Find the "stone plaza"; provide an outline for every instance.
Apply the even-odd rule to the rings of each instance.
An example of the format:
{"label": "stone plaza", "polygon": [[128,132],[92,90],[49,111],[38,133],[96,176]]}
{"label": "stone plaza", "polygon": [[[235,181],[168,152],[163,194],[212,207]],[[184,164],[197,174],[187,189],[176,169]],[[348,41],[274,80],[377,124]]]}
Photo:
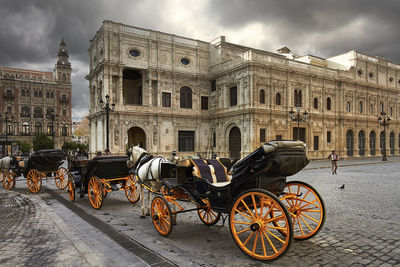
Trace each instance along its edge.
{"label": "stone plaza", "polygon": [[[239,250],[229,233],[229,224],[220,222],[215,226],[207,227],[199,219],[196,212],[179,214],[173,233],[167,238],[160,236],[155,230],[149,217],[140,219],[140,204],[130,204],[123,193],[113,192],[108,195],[100,210],[93,210],[86,196],[71,203],[66,192],[56,189],[53,180],[44,181],[42,191],[37,195],[27,194],[26,182],[22,179],[17,181],[16,188],[12,191],[5,191],[1,186],[0,193],[0,266],[35,266],[48,264],[54,266],[124,266],[128,265],[141,266],[260,266],[265,263],[251,259]],[[400,189],[398,178],[400,170],[399,157],[390,157],[386,163],[379,158],[345,160],[339,161],[338,175],[331,175],[329,161],[313,161],[304,170],[287,180],[300,180],[311,184],[321,195],[325,203],[327,215],[325,225],[318,235],[307,241],[295,241],[287,254],[279,260],[266,264],[274,266],[400,266],[400,210],[398,193]],[[344,183],[345,189],[339,189]]]}

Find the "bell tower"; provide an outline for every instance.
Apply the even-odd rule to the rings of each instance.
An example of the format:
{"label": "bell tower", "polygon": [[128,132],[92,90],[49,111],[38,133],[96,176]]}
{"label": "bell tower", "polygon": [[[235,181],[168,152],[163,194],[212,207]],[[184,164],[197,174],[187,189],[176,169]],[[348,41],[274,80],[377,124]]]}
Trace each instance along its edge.
{"label": "bell tower", "polygon": [[70,62],[69,61],[69,56],[66,47],[66,45],[63,38],[59,46],[58,56],[58,60],[55,66],[54,73],[55,77],[54,78],[56,82],[67,83],[71,84],[71,71],[72,71]]}

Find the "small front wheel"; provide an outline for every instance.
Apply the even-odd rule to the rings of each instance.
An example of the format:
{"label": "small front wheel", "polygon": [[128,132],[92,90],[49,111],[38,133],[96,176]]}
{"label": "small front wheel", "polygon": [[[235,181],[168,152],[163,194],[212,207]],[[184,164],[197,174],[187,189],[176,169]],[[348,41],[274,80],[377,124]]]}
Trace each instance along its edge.
{"label": "small front wheel", "polygon": [[3,178],[3,184],[5,189],[10,190],[15,186],[15,179],[13,175],[11,173],[7,172],[3,172],[2,174]]}
{"label": "small front wheel", "polygon": [[163,236],[167,236],[171,233],[173,228],[172,217],[172,212],[170,207],[165,198],[160,196],[157,196],[153,198],[151,206],[151,215],[153,224],[158,233]]}
{"label": "small front wheel", "polygon": [[211,209],[211,207],[210,203],[208,199],[203,199],[203,203],[204,201],[207,205],[207,207],[205,207],[202,209],[197,210],[199,218],[205,225],[210,226],[215,225],[219,220],[221,216],[221,213],[216,212]]}
{"label": "small front wheel", "polygon": [[[250,189],[240,194],[235,200],[231,210],[229,219],[230,225],[230,230],[233,238],[241,250],[249,256],[259,260],[276,260],[287,252],[291,245],[293,238],[293,228],[289,213],[281,201],[274,194],[262,189]],[[281,230],[288,234],[282,237],[280,234]],[[279,222],[279,226],[275,226],[275,222]],[[271,212],[276,216],[271,218]]]}
{"label": "small front wheel", "polygon": [[68,183],[68,172],[66,168],[62,167],[60,167],[55,173],[54,175],[55,181],[56,186],[61,190],[63,190],[67,187]]}
{"label": "small front wheel", "polygon": [[69,196],[72,202],[76,201],[75,200],[75,184],[73,180],[69,179],[68,180],[68,186],[67,184],[68,192]]}
{"label": "small front wheel", "polygon": [[88,194],[90,202],[93,208],[98,209],[100,209],[102,205],[103,201],[103,192],[102,185],[99,179],[95,176],[91,178],[88,184]]}
{"label": "small front wheel", "polygon": [[27,177],[27,183],[29,190],[33,193],[37,193],[41,190],[42,184],[42,178],[40,173],[35,169],[32,169],[28,172]]}
{"label": "small front wheel", "polygon": [[132,177],[131,177],[126,181],[125,188],[125,192],[126,196],[131,203],[135,203],[139,201],[140,197],[140,194],[136,185],[136,183]]}

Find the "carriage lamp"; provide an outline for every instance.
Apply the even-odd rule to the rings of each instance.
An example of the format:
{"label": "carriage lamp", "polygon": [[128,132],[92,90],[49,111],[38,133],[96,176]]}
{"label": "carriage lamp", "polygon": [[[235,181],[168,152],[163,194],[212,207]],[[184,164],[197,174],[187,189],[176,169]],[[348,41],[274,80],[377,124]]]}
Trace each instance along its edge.
{"label": "carriage lamp", "polygon": [[300,140],[300,138],[299,133],[300,135],[299,126],[300,122],[306,122],[309,117],[307,116],[309,115],[307,111],[305,110],[301,117],[300,106],[296,106],[297,115],[295,112],[292,107],[291,110],[289,112],[289,117],[293,122],[297,122],[297,139]]}
{"label": "carriage lamp", "polygon": [[[11,128],[7,127],[9,126],[9,123],[13,123],[14,121],[14,117],[13,115],[9,116],[10,113],[9,112],[5,112],[5,115],[3,119],[3,115],[0,115],[0,120],[3,120],[5,123],[5,141],[6,139],[5,146],[5,155],[8,155],[8,151],[7,147],[8,141],[8,135],[11,134],[12,134]],[[12,125],[11,126],[12,128]]]}
{"label": "carriage lamp", "polygon": [[115,107],[115,103],[112,103],[110,108],[110,96],[106,94],[105,99],[106,101],[104,102],[101,98],[100,101],[100,107],[106,111],[106,150],[109,151],[109,113],[110,111],[114,111]]}
{"label": "carriage lamp", "polygon": [[381,149],[382,149],[382,161],[387,161],[386,150],[386,127],[388,127],[391,121],[391,119],[385,112],[381,112],[379,117],[378,118],[378,124],[384,127],[383,134],[384,132],[384,137],[383,137]]}

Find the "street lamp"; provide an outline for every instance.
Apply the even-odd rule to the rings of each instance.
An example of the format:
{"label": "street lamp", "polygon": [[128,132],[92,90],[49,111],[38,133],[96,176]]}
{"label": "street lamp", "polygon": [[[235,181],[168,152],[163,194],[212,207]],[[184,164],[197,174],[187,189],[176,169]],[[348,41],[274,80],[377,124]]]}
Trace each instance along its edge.
{"label": "street lamp", "polygon": [[57,119],[58,115],[55,115],[53,109],[51,112],[46,115],[46,118],[50,119],[52,122],[52,126],[51,133],[50,133],[52,137],[53,142],[54,142],[55,132],[55,120]]}
{"label": "street lamp", "polygon": [[305,122],[308,118],[308,112],[306,111],[303,112],[302,117],[300,114],[300,106],[296,106],[297,113],[295,116],[295,113],[291,107],[291,110],[289,112],[289,116],[292,121],[297,122],[297,139],[300,140],[299,131],[299,126],[300,122]]}
{"label": "street lamp", "polygon": [[106,95],[105,98],[106,102],[104,104],[104,102],[101,98],[100,101],[100,105],[106,112],[106,150],[109,151],[109,113],[110,111],[114,111],[115,107],[115,103],[112,103],[110,108],[110,99],[109,95]]}
{"label": "street lamp", "polygon": [[382,141],[382,161],[387,161],[386,152],[386,126],[390,126],[389,125],[391,121],[390,117],[384,112],[381,112],[379,117],[378,118],[378,123],[382,126],[384,127],[384,137]]}
{"label": "street lamp", "polygon": [[[4,120],[5,124],[5,136],[6,140],[5,145],[5,155],[8,155],[8,151],[7,147],[8,143],[8,133],[9,131],[8,126],[11,121],[11,124],[14,120],[14,116],[13,115],[9,116],[9,112],[5,112]],[[0,115],[0,119],[3,119],[3,117],[4,116]]]}
{"label": "street lamp", "polygon": [[64,121],[60,123],[60,126],[62,130],[62,134],[64,138],[64,145],[65,143],[65,139],[67,135],[67,131],[66,127],[68,127],[68,123],[65,121]]}

